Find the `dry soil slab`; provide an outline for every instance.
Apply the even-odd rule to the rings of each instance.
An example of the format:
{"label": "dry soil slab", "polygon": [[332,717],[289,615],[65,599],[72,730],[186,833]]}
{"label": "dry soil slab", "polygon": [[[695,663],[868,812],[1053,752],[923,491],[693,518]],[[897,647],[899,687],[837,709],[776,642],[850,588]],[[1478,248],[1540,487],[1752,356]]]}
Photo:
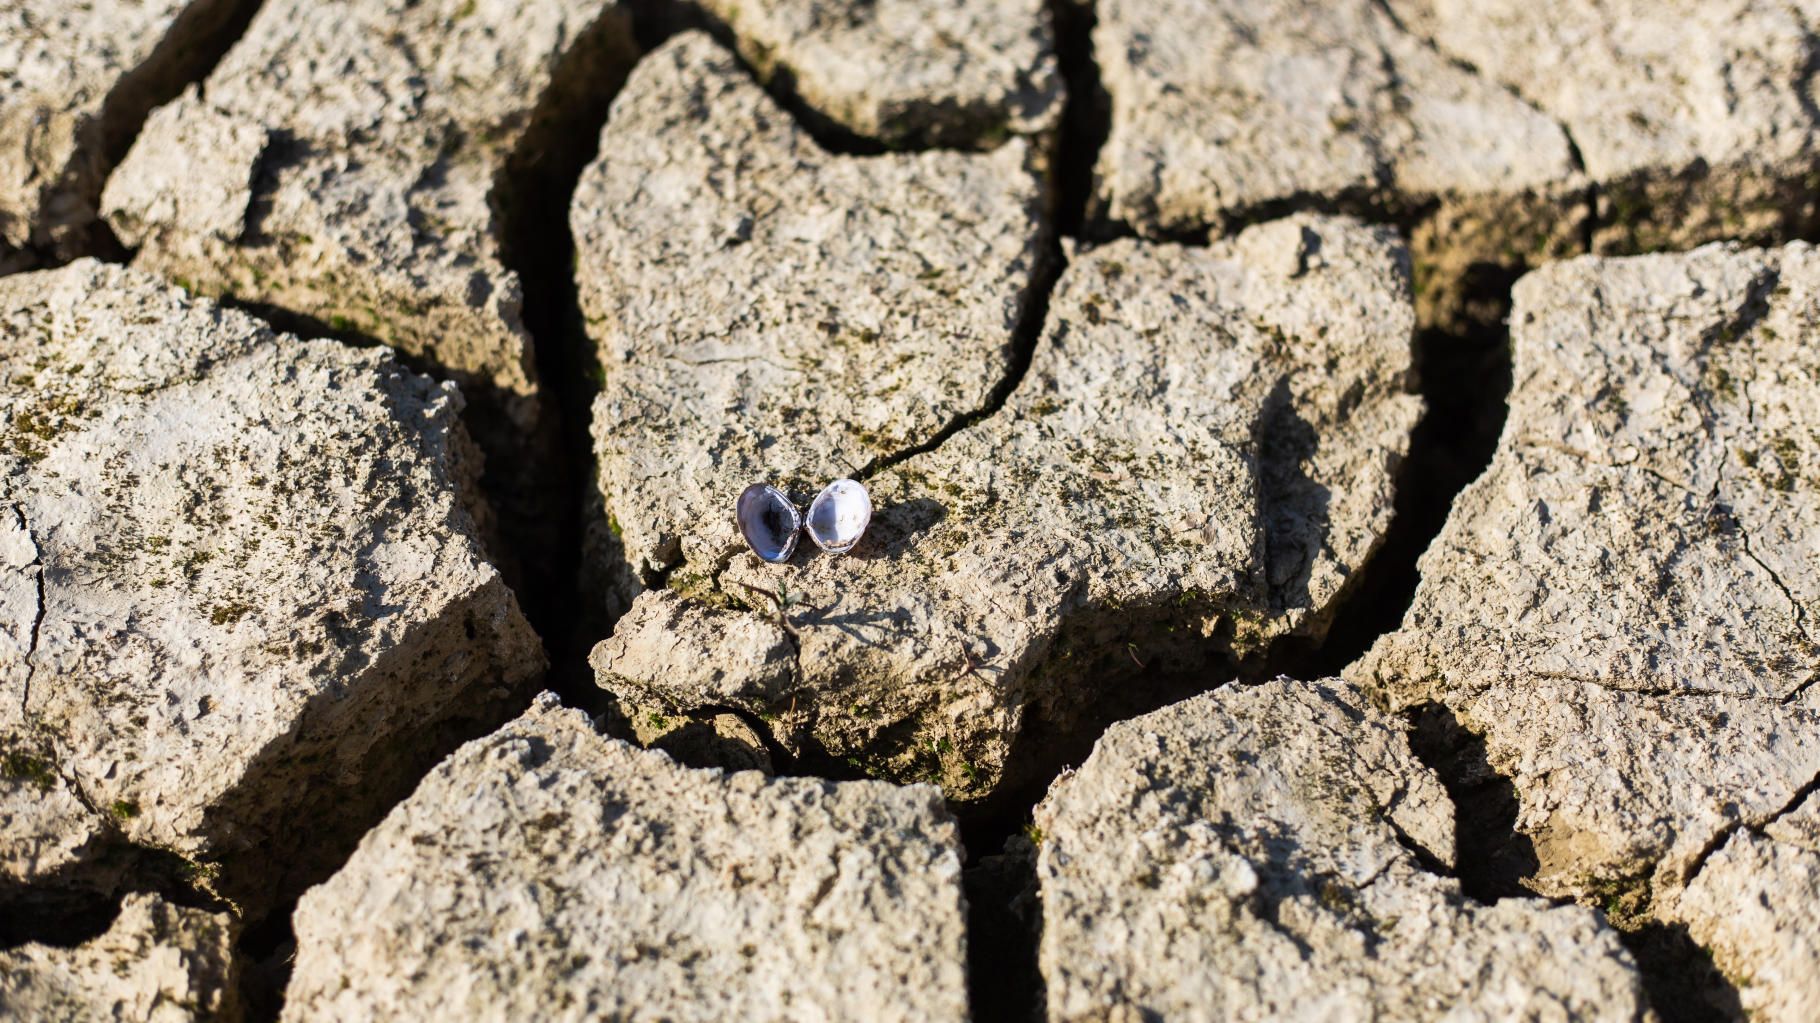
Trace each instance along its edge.
{"label": "dry soil slab", "polygon": [[1270,0],[1107,0],[1096,5],[1095,54],[1110,107],[1110,131],[1096,171],[1099,216],[1147,235],[1171,237],[1236,227],[1295,208],[1343,209],[1410,223],[1425,323],[1465,328],[1478,289],[1503,282],[1489,267],[1521,268],[1575,252],[1684,248],[1718,238],[1786,239],[1813,227],[1817,116],[1812,101],[1816,18],[1778,3],[1623,0],[1556,4],[1503,0],[1488,4],[1458,0]]}
{"label": "dry soil slab", "polygon": [[389,351],[296,339],[139,272],[83,260],[62,269],[0,279],[0,731],[9,747],[133,841],[187,857],[216,889],[251,908],[320,875],[326,851],[346,847],[431,764],[469,734],[503,720],[544,666],[541,649],[496,570],[485,561],[471,512],[474,455],[457,419],[461,399],[453,387],[404,370]]}
{"label": "dry soil slab", "polygon": [[283,1013],[289,1021],[371,1018],[556,1019],[787,1019],[964,1020],[967,1010],[959,835],[936,790],[684,768],[665,756],[595,734],[586,717],[545,695],[526,716],[449,757],[366,840],[340,873],[304,897],[295,918],[299,950]]}
{"label": "dry soil slab", "polygon": [[[1404,622],[1350,672],[1403,706],[1438,701],[1484,741],[1489,765],[1515,785],[1518,834],[1534,845],[1538,890],[1604,903],[1633,918],[1705,917],[1711,934],[1715,899],[1741,906],[1750,890],[1736,863],[1769,850],[1757,836],[1798,806],[1820,776],[1820,655],[1810,633],[1820,591],[1820,361],[1811,340],[1820,321],[1820,254],[1802,244],[1769,251],[1710,246],[1686,255],[1572,260],[1524,278],[1514,296],[1516,378],[1505,435],[1487,472],[1457,498],[1449,521],[1420,563],[1422,582]],[[1763,912],[1788,921],[1753,943],[1730,939],[1728,968],[1753,1002],[1786,1005],[1817,982],[1812,958],[1801,971],[1756,971],[1752,962],[1792,962],[1814,907],[1814,890],[1795,885]],[[1695,906],[1676,908],[1690,883],[1703,892]],[[1766,944],[1797,942],[1776,954]]]}
{"label": "dry soil slab", "polygon": [[150,108],[179,89],[187,77],[206,70],[196,63],[231,25],[240,3],[227,0],[14,0],[0,9],[0,273],[29,262],[34,255],[68,258],[90,248],[102,185]]}
{"label": "dry soil slab", "polygon": [[1785,4],[1762,0],[1594,0],[1590,2],[1539,3],[1522,0],[1388,0],[1388,7],[1447,60],[1477,69],[1477,74],[1517,95],[1559,123],[1572,139],[1585,177],[1595,187],[1597,207],[1591,244],[1603,254],[1686,248],[1714,239],[1778,240],[1813,230],[1817,211],[1815,156],[1820,137],[1820,112],[1813,100],[1820,35],[1820,13],[1809,4]]}
{"label": "dry soil slab", "polygon": [[755,480],[816,486],[921,442],[985,405],[1007,372],[1044,253],[1040,181],[1026,165],[1029,147],[1017,140],[988,155],[943,152],[860,157],[827,153],[705,35],[688,32],[652,54],[629,78],[601,138],[601,156],[582,177],[572,211],[581,298],[604,374],[592,421],[600,497],[611,520],[597,516],[593,555],[623,600],[664,573],[702,576],[731,539],[731,496]]}
{"label": "dry soil slab", "polygon": [[1436,777],[1411,754],[1399,720],[1372,708],[1357,690],[1340,682],[1299,683],[1285,679],[1255,687],[1231,686],[1113,726],[1078,771],[1061,776],[1035,813],[1042,914],[1040,957],[1050,1020],[1124,1019],[1217,1020],[1445,1019],[1458,1020],[1649,1019],[1638,974],[1614,932],[1594,911],[1519,898],[1483,906],[1463,897],[1456,882],[1420,867],[1414,849],[1452,860],[1454,811]]}
{"label": "dry soil slab", "polygon": [[[270,0],[207,80],[154,113],[105,189],[104,212],[115,233],[137,252],[135,263],[202,294],[227,297],[313,321],[312,330],[374,339],[396,347],[418,366],[459,383],[470,402],[471,431],[489,458],[487,484],[509,536],[536,561],[549,547],[551,433],[525,320],[523,281],[507,263],[507,237],[541,181],[535,162],[566,143],[558,133],[564,105],[583,105],[578,88],[610,88],[613,70],[630,60],[630,33],[617,7],[603,0],[361,0]],[[536,263],[537,253],[517,252],[514,265]]]}
{"label": "dry soil slab", "polygon": [[1042,0],[895,0],[858,4],[810,0],[707,0],[702,6],[730,30],[743,57],[771,84],[788,90],[819,118],[846,131],[891,147],[938,146],[990,149],[1013,135],[1034,135],[1052,130],[1061,114],[1063,95],[1049,14]]}
{"label": "dry soil slab", "polygon": [[[994,335],[936,344],[940,334],[891,321],[836,348],[790,344],[815,327],[746,331],[730,344],[718,319],[610,333],[607,386],[594,421],[606,501],[631,561],[675,561],[665,588],[646,591],[591,658],[600,684],[628,703],[694,712],[732,707],[763,723],[786,749],[834,757],[877,777],[938,780],[956,798],[982,798],[1040,759],[1041,750],[1013,748],[1034,727],[1068,737],[1103,713],[1097,703],[1140,670],[1256,655],[1283,635],[1319,636],[1353,574],[1369,560],[1390,521],[1396,471],[1422,403],[1407,392],[1413,324],[1404,251],[1391,233],[1345,220],[1302,217],[1262,226],[1210,249],[1120,241],[1081,256],[1062,277],[1028,370],[1005,406],[922,451],[883,462],[867,479],[877,511],[865,542],[843,559],[803,552],[786,567],[766,566],[745,550],[731,519],[735,495],[751,481],[774,479],[805,501],[824,481],[851,471],[851,422],[877,414],[897,425],[897,402],[926,410],[946,398],[952,379],[980,390],[975,345],[1003,345]],[[877,290],[852,289],[805,302],[822,265],[848,266],[845,246],[867,246],[874,231],[849,230],[812,257],[781,296],[844,330],[874,322]],[[977,319],[984,294],[966,288],[950,302]],[[897,345],[928,353],[893,377]],[[825,351],[841,373],[812,364]]]}

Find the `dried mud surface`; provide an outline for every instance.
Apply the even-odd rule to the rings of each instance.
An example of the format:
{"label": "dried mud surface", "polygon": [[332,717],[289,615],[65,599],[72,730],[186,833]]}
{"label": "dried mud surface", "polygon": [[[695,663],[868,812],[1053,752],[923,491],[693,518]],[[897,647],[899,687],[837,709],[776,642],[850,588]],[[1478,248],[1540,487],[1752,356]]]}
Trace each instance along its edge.
{"label": "dried mud surface", "polygon": [[[321,1019],[356,1016],[985,1019],[1420,1018],[1802,1019],[1820,992],[1820,686],[1820,393],[1814,12],[1768,1],[877,0],[16,1],[0,17],[0,221],[0,1014],[42,1018]],[[731,504],[749,483],[773,482],[801,505],[838,476],[865,482],[876,514],[855,551],[766,565],[744,549]]]}

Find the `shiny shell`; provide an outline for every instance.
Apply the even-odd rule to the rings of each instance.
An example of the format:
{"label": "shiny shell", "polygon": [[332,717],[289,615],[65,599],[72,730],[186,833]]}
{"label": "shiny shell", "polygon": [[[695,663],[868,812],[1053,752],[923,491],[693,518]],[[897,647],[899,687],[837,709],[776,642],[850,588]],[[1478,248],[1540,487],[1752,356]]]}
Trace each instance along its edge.
{"label": "shiny shell", "polygon": [[767,562],[780,563],[788,561],[795,549],[801,524],[801,517],[795,505],[779,489],[767,484],[755,484],[745,489],[739,497],[736,506],[736,522],[742,534],[754,553]]}
{"label": "shiny shell", "polygon": [[863,485],[850,479],[840,479],[831,483],[820,492],[808,508],[806,527],[811,540],[824,551],[837,554],[848,552],[857,544],[868,526],[872,511],[869,494]]}

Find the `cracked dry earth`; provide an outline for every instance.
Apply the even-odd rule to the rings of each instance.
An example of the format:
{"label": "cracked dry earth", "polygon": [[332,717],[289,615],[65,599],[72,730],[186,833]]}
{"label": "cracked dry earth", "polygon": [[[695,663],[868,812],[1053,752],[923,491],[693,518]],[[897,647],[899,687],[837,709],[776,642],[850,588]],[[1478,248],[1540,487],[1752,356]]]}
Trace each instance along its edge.
{"label": "cracked dry earth", "polygon": [[[1820,9],[1765,0],[873,0],[332,0],[0,0],[0,1019],[1809,1020],[1820,993],[1820,256]],[[730,510],[748,484],[771,481],[800,503],[840,476],[865,482],[877,511],[857,549],[766,565],[745,549]]]}

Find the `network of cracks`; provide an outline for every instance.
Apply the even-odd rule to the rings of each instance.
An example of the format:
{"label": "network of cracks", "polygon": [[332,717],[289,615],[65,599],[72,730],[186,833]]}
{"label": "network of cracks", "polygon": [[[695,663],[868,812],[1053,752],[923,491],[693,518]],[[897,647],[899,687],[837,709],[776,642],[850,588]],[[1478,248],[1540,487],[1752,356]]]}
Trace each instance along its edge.
{"label": "network of cracks", "polygon": [[[1531,265],[1525,256],[1473,266],[1460,283],[1459,314],[1417,330],[1413,387],[1427,406],[1399,470],[1392,523],[1366,565],[1348,584],[1320,638],[1287,637],[1240,657],[1218,650],[1197,664],[1142,667],[1135,683],[1079,719],[1068,734],[1046,735],[1023,780],[985,800],[956,804],[968,855],[969,981],[976,1018],[1035,1018],[1043,1005],[1036,947],[1042,924],[1028,830],[1032,809],[1064,766],[1080,763],[1107,726],[1198,694],[1287,676],[1312,680],[1337,674],[1401,622],[1420,582],[1417,560],[1441,529],[1455,498],[1490,462],[1502,428],[1511,374],[1507,323],[1511,286]],[[613,713],[586,664],[590,650],[612,632],[609,617],[588,613],[578,574],[594,473],[590,418],[600,372],[578,294],[569,204],[610,115],[613,99],[639,60],[681,32],[703,28],[731,49],[734,31],[701,10],[665,0],[637,0],[624,19],[603,19],[574,47],[531,117],[536,127],[504,165],[513,185],[497,194],[505,261],[523,285],[525,315],[554,429],[542,446],[536,538],[508,527],[501,532],[504,557],[517,565],[521,602],[552,659],[546,686],[611,729]],[[1056,127],[1044,135],[1043,251],[1014,334],[1006,375],[989,389],[988,399],[920,440],[871,461],[861,478],[938,449],[962,430],[1000,413],[1028,370],[1058,282],[1071,259],[1135,232],[1097,208],[1094,176],[1113,116],[1095,62],[1091,6],[1055,0],[1047,12],[1067,99]],[[1415,753],[1440,778],[1456,808],[1457,867],[1424,856],[1424,867],[1456,878],[1468,896],[1483,901],[1540,898],[1525,885],[1536,854],[1517,829],[1516,791],[1487,763],[1483,741],[1437,703],[1407,713]],[[1737,1006],[1737,993],[1683,930],[1645,922],[1625,933],[1625,943],[1643,970],[1652,1004],[1663,1018],[1704,1018]],[[255,1017],[277,1016],[292,950],[288,904],[248,924],[242,938],[245,1001]],[[0,941],[74,944],[104,931],[117,909],[118,899],[73,899],[54,913],[8,921]],[[145,93],[150,102],[121,116],[139,118],[207,74],[257,12],[257,0],[228,8],[177,71]],[[1227,234],[1292,213],[1336,209],[1413,234],[1425,226],[1434,206],[1315,198],[1258,209],[1220,228]],[[830,153],[867,157],[893,150],[810,109],[783,75],[762,76],[772,96]],[[132,883],[186,904],[213,905],[171,858],[145,851]],[[863,775],[841,760],[771,742],[765,753],[778,772],[846,779]],[[365,345],[379,342],[350,324],[323,323],[276,305],[246,305],[279,327]],[[97,226],[85,253],[114,261],[131,259],[129,248]],[[1578,251],[1590,249],[1595,232],[1593,197],[1584,196]],[[1173,240],[1205,245],[1207,236],[1178,233]],[[136,124],[114,129],[128,142]]]}

